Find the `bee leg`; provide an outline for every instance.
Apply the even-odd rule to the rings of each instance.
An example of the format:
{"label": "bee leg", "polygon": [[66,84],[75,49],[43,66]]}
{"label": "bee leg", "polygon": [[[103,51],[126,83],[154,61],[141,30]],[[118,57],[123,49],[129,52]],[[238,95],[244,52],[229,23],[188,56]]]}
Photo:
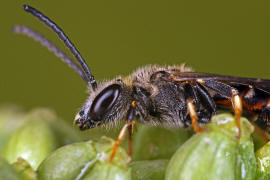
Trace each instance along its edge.
{"label": "bee leg", "polygon": [[190,117],[192,121],[192,125],[194,129],[195,132],[202,132],[203,130],[203,129],[199,127],[198,122],[198,117],[196,111],[196,109],[198,109],[199,102],[198,100],[198,96],[195,88],[190,84],[192,82],[186,82],[186,84],[184,86],[186,102],[188,112]]}
{"label": "bee leg", "polygon": [[241,135],[241,127],[240,120],[242,113],[242,101],[239,95],[238,94],[234,94],[234,92],[232,98],[232,103],[235,115],[235,118],[236,124],[238,128],[238,134],[237,138],[240,139]]}
{"label": "bee leg", "polygon": [[122,141],[124,137],[126,132],[129,125],[130,124],[125,124],[121,130],[119,134],[116,142],[114,143],[112,151],[110,158],[110,161],[112,161],[115,156],[117,149],[119,145]]}
{"label": "bee leg", "polygon": [[209,115],[209,119],[214,115],[216,114],[216,105],[213,99],[206,89],[200,84],[196,83],[196,86],[195,87],[198,93],[201,104],[205,107],[210,114]]}
{"label": "bee leg", "polygon": [[235,115],[235,119],[236,125],[238,129],[238,133],[237,138],[239,139],[241,136],[241,129],[240,120],[242,113],[242,101],[240,96],[237,90],[231,86],[227,85],[227,84],[212,80],[207,80],[197,79],[197,82],[206,87],[211,89],[217,93],[229,99],[231,99],[232,105]]}
{"label": "bee leg", "polygon": [[198,119],[194,104],[193,104],[192,100],[193,101],[192,99],[187,99],[186,101],[187,105],[187,109],[189,114],[192,121],[192,124],[194,131],[198,133],[199,132],[203,132],[204,130],[204,129],[199,127],[198,124]]}
{"label": "bee leg", "polygon": [[135,121],[132,121],[128,127],[128,153],[132,161],[132,155],[133,151],[132,153],[133,148],[132,143],[132,137],[134,129]]}
{"label": "bee leg", "polygon": [[[110,161],[112,161],[115,156],[117,149],[120,144],[123,140],[124,137],[126,133],[126,131],[129,131],[130,136],[129,141],[130,141],[129,144],[131,144],[132,129],[133,129],[134,123],[133,121],[134,117],[134,109],[136,105],[136,102],[134,101],[132,101],[131,105],[127,113],[127,116],[126,123],[121,130],[119,134],[116,142],[114,143],[111,156],[110,157]],[[129,149],[130,153],[132,153],[132,151],[133,150]],[[133,147],[129,145],[129,148],[131,148]],[[129,130],[130,128],[131,130]]]}
{"label": "bee leg", "polygon": [[256,134],[257,134],[263,139],[267,142],[270,141],[270,133],[269,135],[270,129],[269,130],[270,124],[270,110],[269,99],[267,103],[267,104],[263,106],[262,107],[262,112],[260,112],[257,118],[257,121],[254,121],[253,124],[254,125]]}

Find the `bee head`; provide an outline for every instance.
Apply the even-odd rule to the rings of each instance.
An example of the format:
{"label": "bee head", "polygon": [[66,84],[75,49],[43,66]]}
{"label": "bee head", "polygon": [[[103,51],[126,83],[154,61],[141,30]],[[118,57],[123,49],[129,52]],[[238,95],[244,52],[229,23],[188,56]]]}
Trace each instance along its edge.
{"label": "bee head", "polygon": [[93,128],[100,125],[112,122],[117,122],[121,120],[126,113],[128,106],[131,101],[131,89],[120,80],[118,80],[105,83],[99,86],[99,88],[94,91],[92,91],[90,96],[83,107],[76,116],[74,121],[80,128],[82,130]]}
{"label": "bee head", "polygon": [[54,31],[64,43],[64,44],[70,51],[76,59],[77,63],[73,62],[72,59],[63,52],[53,44],[47,41],[48,40],[38,33],[27,27],[21,26],[17,26],[14,28],[14,32],[24,34],[34,39],[39,42],[53,52],[64,62],[77,72],[90,88],[90,96],[81,110],[75,117],[75,124],[78,124],[81,130],[92,128],[97,126],[103,124],[110,122],[115,122],[121,120],[127,111],[128,105],[130,103],[131,95],[132,94],[129,86],[123,83],[121,79],[117,79],[97,86],[95,79],[87,64],[77,49],[73,44],[68,37],[60,27],[41,12],[34,8],[28,5],[23,5],[23,9],[27,12],[31,14],[36,17]]}

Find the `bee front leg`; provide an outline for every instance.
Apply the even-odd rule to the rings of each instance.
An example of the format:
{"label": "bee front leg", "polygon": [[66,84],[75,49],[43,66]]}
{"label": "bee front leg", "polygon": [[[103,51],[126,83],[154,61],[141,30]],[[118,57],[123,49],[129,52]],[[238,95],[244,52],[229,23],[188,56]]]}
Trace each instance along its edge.
{"label": "bee front leg", "polygon": [[131,105],[127,113],[126,123],[121,130],[118,136],[117,140],[114,145],[112,151],[112,153],[110,157],[110,161],[112,161],[115,156],[118,147],[123,140],[123,139],[125,135],[127,130],[129,133],[128,145],[129,147],[129,155],[132,156],[132,137],[134,125],[134,120],[133,122],[134,116],[134,111],[136,104],[136,102],[134,101],[132,101]]}
{"label": "bee front leg", "polygon": [[133,121],[129,122],[130,125],[128,127],[128,153],[132,161],[133,146],[132,145],[132,137],[134,129],[135,121],[131,120]]}

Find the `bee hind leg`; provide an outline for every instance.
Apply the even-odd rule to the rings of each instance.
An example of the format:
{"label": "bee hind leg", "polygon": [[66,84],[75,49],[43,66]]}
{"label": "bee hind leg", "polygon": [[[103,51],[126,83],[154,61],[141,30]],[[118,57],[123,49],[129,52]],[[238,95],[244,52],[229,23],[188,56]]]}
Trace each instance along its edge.
{"label": "bee hind leg", "polygon": [[232,98],[232,104],[234,111],[235,115],[235,119],[236,125],[238,129],[238,133],[237,138],[240,139],[241,135],[241,127],[240,120],[242,113],[242,101],[239,95],[238,94],[234,94]]}

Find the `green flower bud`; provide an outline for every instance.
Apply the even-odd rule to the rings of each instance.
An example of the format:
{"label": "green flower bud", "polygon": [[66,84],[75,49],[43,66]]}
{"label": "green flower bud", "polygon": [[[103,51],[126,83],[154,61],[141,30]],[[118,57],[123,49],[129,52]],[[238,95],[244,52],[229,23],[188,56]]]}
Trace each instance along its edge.
{"label": "green flower bud", "polygon": [[270,179],[270,142],[269,142],[266,144],[261,148],[257,151],[256,151],[257,167],[258,165],[257,174],[257,179],[260,180],[264,180]]}
{"label": "green flower bud", "polygon": [[134,135],[133,147],[134,147],[133,159],[136,160],[143,160],[162,159],[166,159],[170,158],[173,154],[192,134],[192,132],[185,129],[167,129],[160,127],[155,127],[143,126],[143,125],[137,128],[138,130]]}
{"label": "green flower bud", "polygon": [[62,120],[57,117],[54,112],[46,108],[38,108],[33,110],[24,116],[17,108],[7,107],[0,109],[0,150],[1,156],[8,160],[9,163],[12,163],[16,161],[18,157],[21,157],[29,162],[35,170],[44,158],[45,159],[53,150],[62,145],[78,141],[82,139],[79,134],[75,129],[68,125]]}
{"label": "green flower bud", "polygon": [[37,176],[35,171],[33,169],[28,162],[21,158],[18,158],[17,162],[16,162],[12,164],[14,168],[20,175],[23,180],[37,180]]}
{"label": "green flower bud", "polygon": [[24,120],[22,120],[23,113],[21,111],[17,106],[1,106],[0,109],[0,154],[8,139],[13,132],[24,123]]}
{"label": "green flower bud", "polygon": [[25,122],[11,135],[2,151],[2,155],[9,163],[13,163],[17,161],[17,158],[21,157],[22,158],[29,162],[29,164],[33,167],[34,171],[39,165],[56,147],[56,141],[52,131],[46,122],[42,117],[33,114],[28,115],[23,118]]}
{"label": "green flower bud", "polygon": [[38,179],[41,180],[92,180],[90,179],[100,180],[121,179],[126,180],[131,179],[131,171],[127,164],[130,160],[125,150],[119,147],[114,159],[111,163],[109,159],[113,147],[114,141],[108,138],[102,137],[99,142],[95,142],[91,141],[86,142],[76,143],[64,146],[58,149],[45,159],[38,169]]}
{"label": "green flower bud", "polygon": [[235,138],[238,134],[238,130],[233,116],[229,114],[220,114],[212,118],[212,122],[206,125],[206,132],[196,134],[180,147],[171,159],[166,170],[165,180],[214,180],[218,179],[231,180],[251,180],[255,178],[256,172],[256,162],[254,154],[254,146],[250,136],[253,130],[253,128],[246,118],[241,118],[241,125],[242,135],[240,139]]}
{"label": "green flower bud", "polygon": [[15,169],[9,164],[4,159],[0,158],[0,179],[3,180],[22,180],[22,179],[19,174],[20,173],[17,173]]}
{"label": "green flower bud", "polygon": [[146,160],[144,161],[136,161],[131,163],[130,166],[131,168],[132,166],[132,180],[164,180],[165,176],[165,172],[167,165],[169,161],[167,160]]}
{"label": "green flower bud", "polygon": [[55,137],[58,144],[61,145],[69,144],[75,142],[81,141],[82,139],[80,136],[80,131],[71,126],[57,116],[54,111],[51,110],[46,108],[35,108],[37,109],[33,109],[29,114],[31,114],[31,116],[35,116],[43,119],[48,125],[53,132],[54,136]]}

